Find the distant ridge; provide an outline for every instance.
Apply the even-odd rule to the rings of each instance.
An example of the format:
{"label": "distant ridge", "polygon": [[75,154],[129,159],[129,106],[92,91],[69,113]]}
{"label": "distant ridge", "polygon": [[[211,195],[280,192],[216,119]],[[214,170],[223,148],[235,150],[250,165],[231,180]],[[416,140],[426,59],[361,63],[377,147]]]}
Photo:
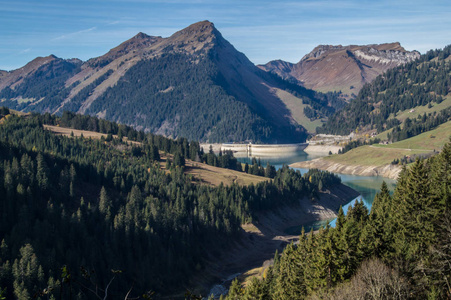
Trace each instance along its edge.
{"label": "distant ridge", "polygon": [[355,99],[341,110],[330,117],[328,121],[318,128],[318,133],[328,133],[346,135],[352,132],[369,132],[381,134],[381,138],[394,142],[409,138],[433,129],[451,120],[451,45],[441,49],[431,50],[421,56],[416,60],[389,70],[375,79],[372,83],[365,85]]}
{"label": "distant ridge", "polygon": [[316,47],[308,54],[303,57],[298,63],[294,64],[280,60],[277,60],[258,66],[264,70],[269,71],[277,74],[283,78],[297,82],[308,88],[323,92],[332,91],[341,91],[349,97],[353,94],[356,95],[366,82],[368,83],[387,70],[418,58],[421,55],[416,51],[409,52],[402,47],[398,41],[393,43],[364,45],[361,46],[355,45],[344,46],[340,45],[320,45]]}

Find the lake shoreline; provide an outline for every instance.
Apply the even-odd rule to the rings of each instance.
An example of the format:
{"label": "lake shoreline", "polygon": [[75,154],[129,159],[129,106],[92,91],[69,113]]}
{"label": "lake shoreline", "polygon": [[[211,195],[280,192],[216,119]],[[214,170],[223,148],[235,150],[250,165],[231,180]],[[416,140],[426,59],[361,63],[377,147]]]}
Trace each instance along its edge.
{"label": "lake shoreline", "polygon": [[335,162],[332,160],[322,158],[319,158],[308,161],[298,162],[289,165],[290,167],[295,168],[304,168],[309,169],[314,168],[331,172],[336,173],[351,175],[368,176],[372,177],[379,176],[396,180],[398,176],[402,169],[402,167],[398,165],[394,165],[390,164],[380,166],[356,165],[351,165],[339,163]]}
{"label": "lake shoreline", "polygon": [[211,291],[211,288],[215,283],[226,282],[228,277],[232,274],[243,274],[248,271],[260,267],[273,258],[276,250],[280,253],[288,243],[298,241],[299,235],[291,235],[286,233],[285,230],[290,227],[303,225],[315,221],[331,219],[336,217],[340,206],[344,206],[360,195],[357,191],[343,184],[339,184],[329,190],[320,193],[320,198],[313,201],[306,198],[300,199],[299,202],[293,205],[287,205],[268,211],[257,214],[256,218],[252,223],[242,225],[241,237],[227,250],[220,257],[211,262],[207,272],[203,274],[205,282],[199,286],[199,292],[203,295]]}
{"label": "lake shoreline", "polygon": [[342,150],[343,147],[335,145],[329,145],[313,144],[309,144],[303,151],[307,153],[308,154],[318,154],[327,155],[330,153],[334,154],[338,154],[339,150]]}

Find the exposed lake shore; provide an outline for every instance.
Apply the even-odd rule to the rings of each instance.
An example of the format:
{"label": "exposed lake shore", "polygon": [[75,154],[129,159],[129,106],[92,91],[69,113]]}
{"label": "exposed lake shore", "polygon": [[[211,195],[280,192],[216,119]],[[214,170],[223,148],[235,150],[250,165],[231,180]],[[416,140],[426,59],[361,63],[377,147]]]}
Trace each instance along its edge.
{"label": "exposed lake shore", "polygon": [[321,154],[328,155],[330,151],[333,154],[337,154],[340,149],[341,151],[342,147],[341,146],[333,145],[327,145],[313,144],[309,144],[303,151],[309,154]]}
{"label": "exposed lake shore", "polygon": [[[340,206],[343,206],[360,195],[353,189],[343,184],[338,184],[330,190],[320,193],[320,198],[313,201],[304,198],[294,205],[280,207],[276,209],[258,214],[256,219],[250,224],[242,225],[242,229],[241,238],[236,242],[230,246],[230,250],[223,253],[220,258],[212,259],[208,271],[203,273],[203,278],[199,281],[204,281],[201,288],[203,295],[210,290],[212,284],[224,282],[229,283],[227,279],[233,274],[243,274],[247,271],[262,266],[264,262],[273,258],[276,250],[282,251],[285,246],[292,241],[296,241],[299,237],[298,235],[290,235],[285,232],[287,228],[295,226],[301,226],[317,220],[329,220],[336,217]],[[222,289],[221,285],[218,284],[217,289]]]}
{"label": "exposed lake shore", "polygon": [[335,162],[330,159],[318,158],[310,161],[306,161],[294,163],[289,166],[295,168],[314,168],[322,170],[326,170],[330,172],[353,175],[366,176],[380,176],[396,180],[398,176],[402,169],[402,167],[398,165],[387,164],[382,166],[362,165],[355,164],[351,165]]}

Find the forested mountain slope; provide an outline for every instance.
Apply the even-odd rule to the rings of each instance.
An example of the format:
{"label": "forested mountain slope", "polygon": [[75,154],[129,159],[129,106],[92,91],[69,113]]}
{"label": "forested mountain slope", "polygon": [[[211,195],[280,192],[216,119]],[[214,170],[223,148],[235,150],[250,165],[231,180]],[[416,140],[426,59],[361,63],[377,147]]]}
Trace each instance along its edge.
{"label": "forested mountain slope", "polygon": [[301,234],[299,243],[288,246],[281,255],[275,257],[274,265],[267,270],[262,280],[255,279],[243,289],[237,280],[231,286],[227,299],[449,299],[451,295],[449,283],[451,279],[451,247],[451,144],[447,143],[440,154],[426,161],[418,160],[409,169],[405,169],[400,175],[395,192],[391,196],[385,183],[381,186],[381,192],[376,196],[370,214],[363,203],[357,202],[354,207],[349,209],[346,216],[340,211],[335,228],[326,227],[317,234]]}
{"label": "forested mountain slope", "polygon": [[[131,128],[88,116],[77,116],[66,113],[60,118],[48,114],[42,115],[13,116],[5,109],[0,109],[0,117],[3,117],[0,127],[0,297],[26,299],[36,297],[61,297],[65,299],[104,299],[109,281],[114,280],[108,291],[108,299],[124,298],[129,290],[129,297],[138,297],[149,291],[156,293],[153,298],[183,292],[186,287],[196,286],[196,282],[190,282],[190,275],[202,271],[208,260],[213,260],[240,236],[241,224],[251,221],[256,212],[294,203],[304,197],[309,199],[318,193],[319,184],[326,189],[340,182],[339,178],[329,173],[313,170],[305,176],[286,167],[272,174],[273,180],[247,186],[236,185],[212,187],[193,183],[191,176],[184,176],[183,161],[187,158],[198,159],[203,156],[198,143],[180,139],[176,141],[159,136],[136,131]],[[43,123],[100,131],[110,135],[104,139],[58,136],[43,128]],[[159,160],[159,151],[173,153],[173,161],[162,170]],[[139,141],[142,145],[130,145],[122,140],[123,136]],[[206,160],[224,162],[210,152]]]}
{"label": "forested mountain slope", "polygon": [[[65,60],[52,56],[36,59],[20,69],[9,72],[2,72],[0,79],[0,98],[1,104],[20,111],[50,112],[60,114],[65,110],[99,116],[144,130],[175,138],[180,136],[201,141],[220,142],[232,141],[275,142],[300,142],[305,140],[307,126],[311,131],[343,104],[336,94],[325,95],[290,84],[276,76],[262,71],[250,62],[245,55],[237,51],[209,21],[196,23],[165,38],[151,36],[141,33],[99,57],[83,62],[76,60]],[[315,126],[309,125],[316,120]]]}
{"label": "forested mountain slope", "polygon": [[[317,131],[321,133],[329,133],[347,135],[351,132],[376,129],[378,133],[394,127],[394,140],[403,139],[431,129],[449,120],[450,116],[451,68],[450,56],[451,52],[451,46],[447,46],[442,50],[432,50],[423,55],[419,59],[390,70],[379,76],[370,84],[365,85],[355,100],[351,101],[344,109],[336,113]],[[424,114],[417,114],[415,110],[423,110]]]}

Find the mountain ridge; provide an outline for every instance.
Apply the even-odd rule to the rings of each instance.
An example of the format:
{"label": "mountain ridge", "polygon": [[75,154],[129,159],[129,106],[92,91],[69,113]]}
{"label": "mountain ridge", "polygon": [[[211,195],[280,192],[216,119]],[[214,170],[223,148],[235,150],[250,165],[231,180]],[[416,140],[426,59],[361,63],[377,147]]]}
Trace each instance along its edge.
{"label": "mountain ridge", "polygon": [[365,85],[355,99],[350,102],[345,108],[331,116],[326,124],[316,130],[320,133],[329,133],[346,135],[352,132],[360,132],[373,131],[379,133],[392,129],[386,138],[393,142],[411,137],[432,129],[448,121],[451,115],[451,79],[450,75],[451,69],[450,59],[451,45],[439,50],[431,50],[421,56],[416,60],[389,70],[375,79],[372,83]]}
{"label": "mountain ridge", "polygon": [[[56,113],[60,114],[65,110],[94,115],[134,126],[143,130],[161,133],[176,138],[183,132],[191,138],[206,141],[211,141],[298,142],[305,140],[306,130],[301,126],[311,123],[302,110],[296,111],[287,107],[287,97],[280,97],[281,91],[289,89],[287,84],[256,67],[244,54],[236,50],[209,21],[201,21],[193,24],[165,38],[139,33],[101,56],[82,62],[78,60],[65,60],[54,57],[46,59],[58,61],[63,74],[54,74],[48,61],[43,66],[36,63],[29,65],[30,70],[15,86],[11,84],[10,74],[0,77],[0,98],[3,104],[18,110]],[[326,108],[321,114],[319,110],[329,105],[320,94],[300,88],[295,95],[289,90],[291,104],[298,103],[312,110],[318,109],[317,116],[327,117],[323,114],[334,108]],[[117,86],[130,87],[127,95]],[[203,90],[194,90],[196,85],[203,86]],[[52,77],[52,84],[42,78]],[[218,106],[215,112],[209,105]],[[196,130],[196,122],[203,124]],[[188,132],[184,125],[193,130]],[[140,72],[139,76],[130,72]],[[245,119],[238,121],[239,115]],[[187,85],[191,80],[192,86]]]}
{"label": "mountain ridge", "polygon": [[338,45],[320,45],[314,48],[311,52],[307,54],[297,63],[291,63],[280,60],[271,61],[264,65],[258,65],[261,69],[278,74],[282,78],[290,80],[311,89],[323,92],[332,91],[341,91],[345,94],[347,94],[347,98],[351,98],[352,94],[357,94],[364,84],[372,81],[379,75],[389,69],[411,61],[419,57],[419,53],[416,51],[409,52],[402,47],[398,41],[393,43],[362,45],[350,45],[346,46]]}

